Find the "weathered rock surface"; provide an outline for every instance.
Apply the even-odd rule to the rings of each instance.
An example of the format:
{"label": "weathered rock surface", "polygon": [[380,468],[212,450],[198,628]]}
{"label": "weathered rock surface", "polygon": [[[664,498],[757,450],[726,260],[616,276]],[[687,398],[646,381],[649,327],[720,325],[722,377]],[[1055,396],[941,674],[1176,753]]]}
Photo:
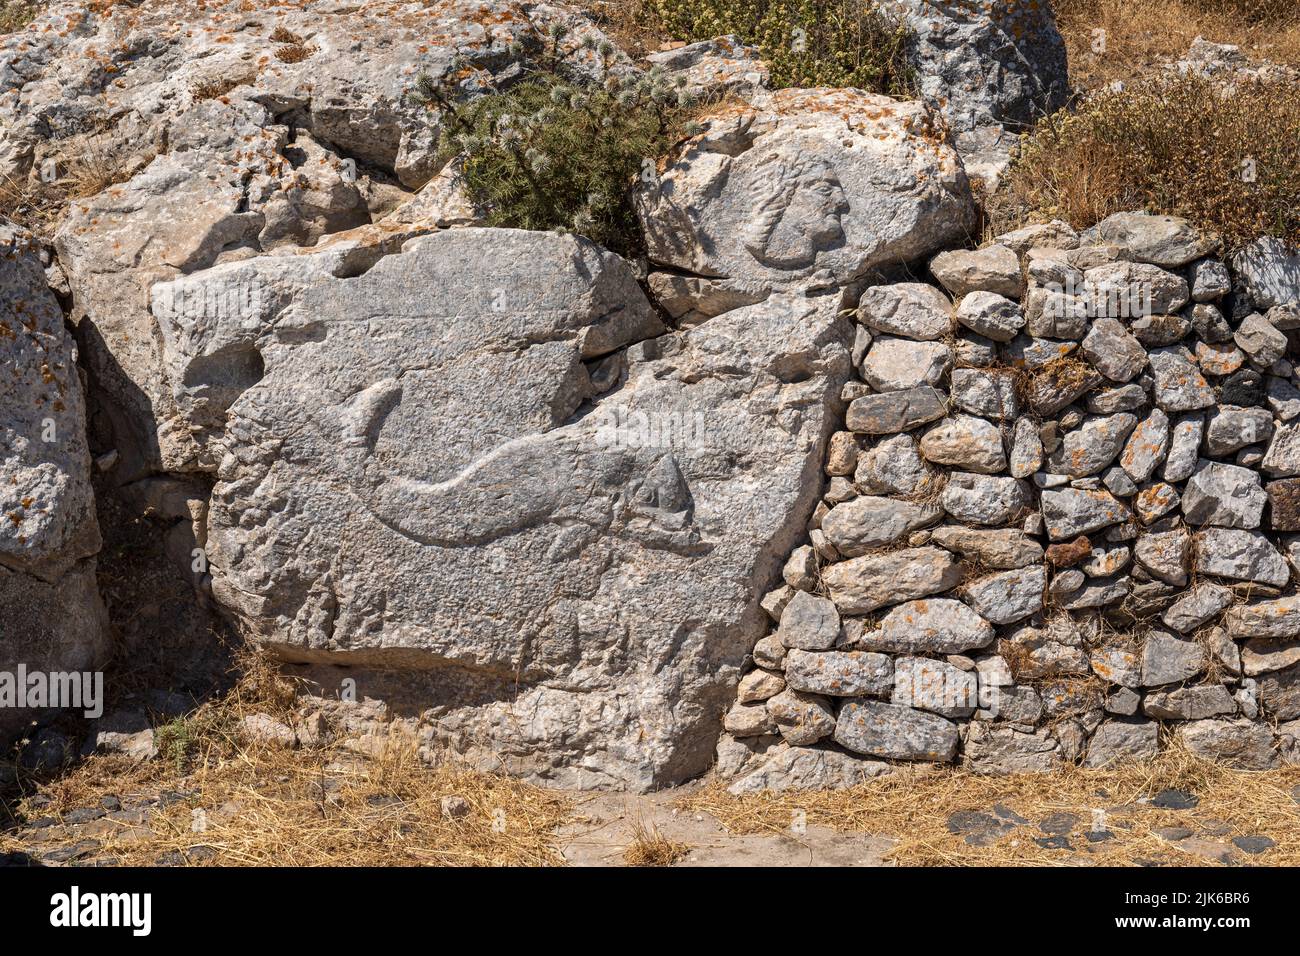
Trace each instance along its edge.
{"label": "weathered rock surface", "polygon": [[997,124],[1026,124],[1063,106],[1068,92],[1065,48],[1049,6],[1017,4],[987,7],[959,4],[937,4],[924,0],[903,0],[895,5],[917,37],[911,57],[916,66],[922,95],[942,109],[956,129],[965,130]]}
{"label": "weathered rock surface", "polygon": [[822,574],[831,599],[843,614],[867,614],[880,608],[937,594],[955,587],[961,581],[961,568],[949,551],[932,547],[919,547],[850,559],[830,566]]}
{"label": "weathered rock surface", "polygon": [[1157,752],[1159,724],[1155,721],[1136,719],[1132,720],[1109,720],[1099,726],[1089,743],[1084,765],[1091,768],[1098,768],[1126,762],[1138,762],[1154,758]]}
{"label": "weathered rock surface", "polygon": [[[206,398],[203,382],[235,383],[252,355],[264,374],[239,395],[219,394],[228,416],[207,531],[213,592],[254,638],[291,660],[451,670],[466,677],[449,683],[435,736],[476,757],[488,746],[508,755],[515,771],[587,786],[648,787],[700,771],[711,758],[714,724],[761,625],[755,589],[774,578],[815,496],[829,424],[825,411],[849,370],[831,298],[778,298],[733,310],[645,350],[634,342],[661,329],[622,261],[576,238],[504,230],[458,229],[427,237],[354,279],[322,277],[285,302],[264,296],[265,312],[176,313],[168,342],[188,388]],[[626,383],[586,418],[573,416],[594,395],[583,361],[632,343]],[[501,687],[483,707],[461,704],[457,695],[470,679]],[[238,265],[186,277],[187,286],[226,288]],[[525,261],[529,280],[501,281]],[[438,331],[454,315],[456,337]],[[792,360],[804,371],[789,382]],[[589,760],[597,738],[603,758]]]}
{"label": "weathered rock surface", "polygon": [[1292,596],[1275,600],[1261,601],[1241,605],[1232,609],[1225,617],[1225,622],[1231,635],[1237,638],[1286,638],[1300,636],[1300,597]]}
{"label": "weathered rock surface", "polygon": [[834,733],[835,741],[849,750],[870,756],[901,760],[951,761],[955,755],[959,738],[957,726],[943,717],[904,706],[880,702],[849,700],[841,708]]}
{"label": "weathered rock surface", "polygon": [[791,650],[785,658],[785,676],[788,686],[796,691],[840,697],[851,697],[880,694],[888,694],[894,683],[894,661],[888,655],[853,651],[813,651]]}
{"label": "weathered rock surface", "polygon": [[1272,733],[1267,726],[1244,719],[1209,719],[1190,722],[1179,727],[1178,737],[1188,750],[1202,758],[1246,770],[1265,770],[1276,766],[1278,760]]}
{"label": "weathered rock surface", "polygon": [[946,598],[909,601],[891,610],[881,621],[878,629],[863,634],[861,640],[864,645],[875,649],[897,653],[958,653],[987,646],[993,639],[994,631],[989,622],[961,602]]}
{"label": "weathered rock surface", "polygon": [[746,767],[744,773],[727,787],[730,793],[740,795],[769,791],[847,789],[889,772],[891,767],[883,762],[866,760],[832,749],[820,747],[790,747],[780,746],[769,751],[755,767]]}
{"label": "weathered rock surface", "polygon": [[1252,531],[1210,528],[1199,534],[1195,557],[1195,568],[1201,573],[1230,579],[1267,584],[1277,587],[1285,585],[1292,576],[1286,560],[1264,535]]}
{"label": "weathered rock surface", "polygon": [[987,723],[977,722],[970,725],[965,741],[965,765],[978,773],[997,774],[1048,772],[1061,767],[1062,756],[1058,742],[1045,730],[1027,732],[1011,727],[999,727]]}
{"label": "weathered rock surface", "polygon": [[848,284],[881,265],[921,255],[958,236],[974,212],[967,181],[956,153],[938,137],[930,141],[915,134],[928,123],[921,105],[850,90],[781,90],[763,99],[760,106],[731,108],[703,120],[707,128],[684,146],[677,160],[636,194],[650,259],[657,264],[703,276],[722,277],[776,290],[802,284],[815,273],[827,275],[833,284]]}
{"label": "weathered rock surface", "polygon": [[[0,601],[0,671],[13,676],[21,664],[30,672],[79,672],[95,670],[108,656],[107,622],[96,584],[96,558],[101,542],[90,481],[90,457],[86,445],[85,401],[76,362],[76,350],[57,302],[47,286],[38,248],[31,235],[0,218],[0,408]],[[26,726],[43,712],[17,706],[11,699],[0,710],[0,740]]]}
{"label": "weathered rock surface", "polygon": [[943,515],[942,509],[936,504],[921,504],[884,497],[862,496],[834,506],[822,520],[822,530],[839,553],[847,557],[859,556],[903,538],[911,532],[937,522]]}

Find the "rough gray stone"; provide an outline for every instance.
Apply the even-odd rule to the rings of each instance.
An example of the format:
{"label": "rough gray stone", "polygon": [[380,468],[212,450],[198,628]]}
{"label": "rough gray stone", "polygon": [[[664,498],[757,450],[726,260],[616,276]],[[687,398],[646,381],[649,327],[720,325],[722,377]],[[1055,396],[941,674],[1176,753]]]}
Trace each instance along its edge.
{"label": "rough gray stone", "polygon": [[1277,427],[1266,454],[1261,463],[1261,467],[1275,477],[1286,477],[1300,475],[1300,423],[1294,422]]}
{"label": "rough gray stone", "polygon": [[1143,703],[1143,712],[1149,717],[1160,719],[1187,720],[1199,720],[1237,712],[1237,704],[1229,690],[1221,684],[1207,684],[1179,688],[1174,690],[1147,693]]}
{"label": "rough gray stone", "polygon": [[1009,472],[1013,478],[1022,479],[1034,474],[1043,465],[1043,445],[1037,427],[1031,419],[1019,418],[1016,422],[1012,442],[1012,447],[1009,457]]}
{"label": "rough gray stone", "polygon": [[952,472],[941,495],[941,503],[945,511],[957,520],[979,525],[992,526],[1004,525],[1018,519],[1032,504],[1032,495],[1024,482],[1010,477],[982,475],[963,472]]}
{"label": "rough gray stone", "polygon": [[1209,582],[1203,582],[1196,585],[1164,611],[1161,618],[1164,624],[1173,630],[1183,634],[1190,633],[1211,620],[1232,603],[1233,599],[1232,593],[1228,588]]}
{"label": "rough gray stone", "polygon": [[[837,285],[847,285],[886,264],[924,255],[960,234],[973,213],[968,183],[955,153],[947,145],[918,152],[913,125],[923,123],[924,107],[854,90],[785,89],[757,101],[700,118],[705,131],[687,140],[661,175],[643,178],[634,196],[650,261],[680,271],[707,276],[723,276],[756,287],[778,289],[801,285],[818,272]],[[849,121],[848,116],[875,116],[865,126]]]}
{"label": "rough gray stone", "polygon": [[1063,757],[1057,742],[1046,730],[1027,732],[1011,727],[975,722],[967,730],[964,752],[964,765],[976,773],[995,775],[1023,773],[1049,772],[1060,768]]}
{"label": "rough gray stone", "polygon": [[1069,594],[1058,598],[1056,602],[1059,606],[1067,610],[1084,611],[1100,608],[1123,601],[1128,595],[1131,589],[1131,580],[1125,576],[1091,578],[1081,587]]}
{"label": "rough gray stone", "polygon": [[974,332],[996,342],[1010,342],[1025,325],[1025,318],[1018,303],[994,292],[978,291],[966,294],[961,300],[956,310],[956,318],[959,323]]}
{"label": "rough gray stone", "polygon": [[838,610],[832,601],[798,590],[784,609],[776,636],[784,647],[805,650],[825,650],[834,646],[839,637],[841,624]]}
{"label": "rough gray stone", "polygon": [[1082,636],[1076,622],[1068,618],[1051,618],[1041,626],[1021,625],[999,639],[999,652],[1017,661],[1016,675],[1019,680],[1038,680],[1042,678],[1090,674],[1090,660],[1083,646]]}
{"label": "rough gray stone", "polygon": [[978,688],[976,675],[946,663],[925,658],[901,657],[895,663],[894,675],[895,679],[891,700],[895,704],[932,712],[948,718],[964,718],[973,714],[978,704]]}
{"label": "rough gray stone", "polygon": [[1205,650],[1198,642],[1162,630],[1153,630],[1147,636],[1143,645],[1142,660],[1142,684],[1148,688],[1187,680],[1201,672],[1205,664]]}
{"label": "rough gray stone", "polygon": [[890,772],[890,766],[882,762],[865,760],[836,750],[818,747],[781,747],[772,749],[753,765],[747,765],[743,774],[728,786],[728,793],[740,796],[765,792],[848,789]]}
{"label": "rough gray stone", "polygon": [[1231,289],[1231,278],[1227,266],[1221,262],[1210,258],[1196,263],[1192,271],[1192,298],[1197,303],[1211,302],[1227,294]]}
{"label": "rough gray stone", "polygon": [[1103,722],[1092,735],[1084,761],[1084,767],[1099,768],[1123,763],[1140,762],[1154,758],[1158,748],[1158,722],[1143,719],[1123,720],[1114,719]]}
{"label": "rough gray stone", "polygon": [[945,598],[910,601],[892,609],[881,621],[877,630],[863,633],[860,643],[872,649],[894,653],[919,653],[952,654],[985,647],[993,641],[994,631],[991,625],[962,602]]}
{"label": "rough gray stone", "polygon": [[959,736],[957,727],[945,718],[908,707],[881,702],[849,700],[845,702],[840,711],[834,734],[835,741],[848,750],[885,759],[949,762],[955,757]]}
{"label": "rough gray stone", "polygon": [[1209,343],[1199,340],[1195,346],[1194,354],[1198,365],[1206,375],[1219,378],[1228,376],[1239,370],[1246,361],[1246,354],[1235,346],[1228,343]]}
{"label": "rough gray stone", "polygon": [[856,398],[850,404],[846,413],[845,424],[850,431],[871,435],[884,435],[903,432],[943,417],[947,412],[947,402],[944,394],[929,385],[915,388]]}
{"label": "rough gray stone", "polygon": [[929,341],[941,339],[948,335],[952,328],[953,308],[951,301],[939,289],[924,283],[905,282],[871,287],[864,291],[859,302],[857,317],[859,322],[875,331],[916,340]]}
{"label": "rough gray stone", "polygon": [[1267,379],[1266,401],[1273,412],[1282,422],[1288,422],[1300,416],[1300,389],[1285,379],[1270,375]]}
{"label": "rough gray stone", "polygon": [[930,261],[930,271],[955,299],[960,299],[974,292],[985,291],[1010,299],[1019,299],[1022,287],[1020,260],[1015,251],[1004,245],[995,244],[976,250],[960,250],[944,251]]}
{"label": "rough gray stone", "polygon": [[888,655],[854,651],[808,651],[791,649],[785,659],[785,679],[790,688],[796,691],[838,697],[889,694],[894,682],[894,661]]}
{"label": "rough gray stone", "polygon": [[878,392],[889,392],[910,389],[925,385],[938,385],[947,374],[953,363],[952,351],[946,344],[939,342],[922,342],[903,338],[883,336],[876,339],[861,364],[862,378]]}
{"label": "rough gray stone", "polygon": [[1175,313],[1188,302],[1190,295],[1186,281],[1181,277],[1151,264],[1127,261],[1118,261],[1085,269],[1085,281],[1096,313],[1115,318],[1136,318],[1152,315],[1165,315]]}
{"label": "rough gray stone", "polygon": [[1112,382],[1127,383],[1142,372],[1148,363],[1147,352],[1137,340],[1127,333],[1123,325],[1113,318],[1099,318],[1092,325],[1082,342],[1081,347],[1084,356]]}
{"label": "rough gray stone", "polygon": [[1047,457],[1046,467],[1052,472],[1078,478],[1096,474],[1106,469],[1119,454],[1137,422],[1135,415],[1120,413],[1110,416],[1086,418],[1082,426],[1065,434],[1058,449]]}
{"label": "rough gray stone", "polygon": [[1055,285],[1044,288],[1031,288],[1024,304],[1025,332],[1036,339],[1058,339],[1076,343],[1087,334],[1089,326],[1088,303],[1083,297],[1061,291]]}
{"label": "rough gray stone", "polygon": [[1182,218],[1165,215],[1154,215],[1143,212],[1122,212],[1109,216],[1097,225],[1096,233],[1102,241],[1124,247],[1134,261],[1143,262],[1169,269],[1182,267],[1213,252],[1217,244],[1212,238],[1201,234],[1193,224]]}
{"label": "rough gray stone", "polygon": [[1169,531],[1141,534],[1134,545],[1134,556],[1137,563],[1153,577],[1168,584],[1178,587],[1184,586],[1188,579],[1187,573],[1191,543],[1190,537],[1184,529],[1176,528]]}
{"label": "rough gray stone", "polygon": [[650,53],[645,60],[654,68],[659,68],[675,80],[685,80],[683,88],[696,97],[706,97],[730,94],[741,96],[752,95],[767,86],[769,76],[768,69],[761,59],[757,48],[743,44],[738,37],[730,35],[686,45],[673,50]]}
{"label": "rough gray stone", "polygon": [[1247,246],[1233,258],[1232,265],[1257,308],[1266,309],[1300,301],[1300,253],[1279,238],[1265,237]]}
{"label": "rough gray stone", "polygon": [[814,549],[808,545],[801,545],[793,550],[782,569],[782,577],[788,587],[797,591],[809,592],[815,589],[818,578],[817,556]]}
{"label": "rough gray stone", "polygon": [[1205,423],[1200,415],[1178,417],[1170,432],[1169,447],[1162,470],[1162,476],[1166,482],[1179,482],[1188,479],[1195,469],[1198,461],[1198,454]]}
{"label": "rough gray stone", "polygon": [[1288,638],[1300,635],[1300,596],[1291,596],[1272,600],[1259,601],[1234,607],[1224,618],[1229,632],[1234,638]]}
{"label": "rough gray stone", "polygon": [[917,529],[937,523],[943,517],[943,510],[936,504],[920,504],[886,497],[862,496],[834,506],[822,520],[821,529],[838,552],[845,557],[856,557],[878,548],[898,541]]}
{"label": "rough gray stone", "polygon": [[[101,542],[91,487],[90,458],[86,442],[85,404],[74,345],[58,303],[48,289],[35,238],[0,218],[0,417],[0,617],[0,671],[13,674],[21,663],[31,672],[78,672],[95,670],[109,654],[108,621],[96,586],[96,558]],[[0,742],[42,715],[41,711],[11,704],[0,710]]]}
{"label": "rough gray stone", "polygon": [[1276,587],[1283,587],[1290,579],[1290,572],[1285,559],[1263,534],[1247,530],[1208,528],[1199,534],[1195,555],[1195,569],[1199,573],[1236,580],[1251,581]]}
{"label": "rough gray stone", "polygon": [[1042,491],[1041,506],[1050,539],[1054,541],[1063,541],[1125,521],[1130,517],[1128,510],[1108,492],[1099,490],[1092,491],[1065,488]]}
{"label": "rough gray stone", "polygon": [[1272,717],[1278,720],[1291,720],[1300,717],[1300,665],[1293,666],[1262,675],[1258,680],[1259,698],[1260,703]]}
{"label": "rough gray stone", "polygon": [[922,455],[930,462],[983,474],[996,474],[1006,469],[1007,462],[1000,431],[994,424],[975,416],[957,415],[946,419],[927,430],[922,437],[919,446]]}
{"label": "rough gray stone", "polygon": [[1028,567],[1042,562],[1044,554],[1042,546],[1019,530],[990,530],[969,528],[955,525],[944,525],[934,529],[931,540],[935,544],[958,553],[982,566],[994,569],[1009,570]]}
{"label": "rough gray stone", "polygon": [[1121,645],[1108,645],[1093,650],[1088,658],[1092,671],[1104,681],[1136,690],[1142,686],[1141,655],[1133,648]]}
{"label": "rough gray stone", "polygon": [[765,707],[778,732],[787,743],[793,746],[808,746],[830,735],[835,728],[835,719],[828,703],[824,698],[788,689],[766,701]]}
{"label": "rough gray stone", "polygon": [[726,732],[734,737],[741,738],[755,737],[775,732],[777,726],[763,703],[748,703],[736,702],[724,716],[723,727]]}
{"label": "rough gray stone", "polygon": [[1139,383],[1131,383],[1120,387],[1104,389],[1091,393],[1087,398],[1087,408],[1090,413],[1102,415],[1110,415],[1120,412],[1132,411],[1140,408],[1148,402],[1146,390]]}
{"label": "rough gray stone", "polygon": [[926,597],[948,590],[960,583],[962,573],[959,565],[949,551],[932,547],[919,547],[850,559],[833,565],[823,571],[822,577],[831,599],[843,614],[866,614],[885,606]]}
{"label": "rough gray stone", "polygon": [[[1240,649],[1241,671],[1249,677],[1257,677],[1261,675],[1288,668],[1300,663],[1300,640],[1280,640],[1255,638],[1245,642]],[[1292,629],[1291,634],[1298,633]]]}
{"label": "rough gray stone", "polygon": [[1131,434],[1120,458],[1120,464],[1131,478],[1139,484],[1147,481],[1165,458],[1169,443],[1169,420],[1161,408],[1153,408],[1147,418],[1138,424]]}
{"label": "rough gray stone", "polygon": [[1188,481],[1182,499],[1182,510],[1187,521],[1193,524],[1245,529],[1259,527],[1264,507],[1268,499],[1256,472],[1249,469],[1223,463],[1203,460]]}
{"label": "rough gray stone", "polygon": [[1233,338],[1238,347],[1244,352],[1258,365],[1264,367],[1270,366],[1285,354],[1287,347],[1287,339],[1285,335],[1266,320],[1264,316],[1255,313],[1246,317],[1237,328]]}
{"label": "rough gray stone", "polygon": [[1267,726],[1245,719],[1208,719],[1189,722],[1179,726],[1177,736],[1181,743],[1194,754],[1207,760],[1246,770],[1264,770],[1276,767],[1278,760],[1272,733]]}
{"label": "rough gray stone", "polygon": [[975,415],[996,419],[1016,420],[1019,414],[1019,402],[1013,376],[1007,372],[989,369],[967,368],[957,368],[951,372],[951,394],[953,403],[957,408]]}
{"label": "rough gray stone", "polygon": [[1185,348],[1177,346],[1152,350],[1148,355],[1154,378],[1156,403],[1165,411],[1170,413],[1194,411],[1215,405],[1215,395]]}
{"label": "rough gray stone", "polygon": [[[991,16],[983,10],[955,5],[938,5],[921,0],[903,0],[895,8],[916,38],[908,56],[915,66],[921,96],[941,110],[955,130],[962,132],[995,125],[1025,126],[1065,105],[1068,89],[1065,48],[1050,8],[1044,5],[1013,12],[1014,23],[1003,16]],[[1040,230],[1034,236],[1058,235]]]}
{"label": "rough gray stone", "polygon": [[896,434],[880,440],[876,445],[859,454],[857,466],[854,473],[854,482],[860,490],[868,494],[888,494],[910,496],[918,492],[926,481],[930,473],[918,450],[916,440],[911,434]]}
{"label": "rough gray stone", "polygon": [[1046,569],[1040,565],[1015,570],[1011,570],[988,576],[965,586],[966,600],[981,616],[995,624],[1003,625],[1015,622],[1041,611],[1046,583]]}
{"label": "rough gray stone", "polygon": [[745,675],[741,680],[738,686],[737,701],[743,704],[748,704],[762,702],[779,693],[785,689],[786,681],[781,675],[758,668]]}

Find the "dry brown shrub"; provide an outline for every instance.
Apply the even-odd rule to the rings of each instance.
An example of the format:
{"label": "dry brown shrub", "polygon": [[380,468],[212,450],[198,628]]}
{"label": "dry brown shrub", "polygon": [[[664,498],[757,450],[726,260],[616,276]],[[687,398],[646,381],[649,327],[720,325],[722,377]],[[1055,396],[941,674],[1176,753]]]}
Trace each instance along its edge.
{"label": "dry brown shrub", "polygon": [[1119,210],[1140,209],[1183,216],[1223,238],[1230,249],[1265,234],[1300,242],[1300,100],[1291,89],[1254,84],[1228,87],[1198,76],[1162,76],[1120,90],[1094,93],[1073,113],[1062,112],[1043,120],[1023,142],[1005,188],[989,213],[1001,228],[1040,218],[1063,218],[1082,229]]}

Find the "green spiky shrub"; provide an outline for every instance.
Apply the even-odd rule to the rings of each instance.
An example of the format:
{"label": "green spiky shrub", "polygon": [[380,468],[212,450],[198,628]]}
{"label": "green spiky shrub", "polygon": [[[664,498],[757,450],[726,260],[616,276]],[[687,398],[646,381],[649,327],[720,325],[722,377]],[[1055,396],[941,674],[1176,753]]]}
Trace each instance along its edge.
{"label": "green spiky shrub", "polygon": [[684,41],[699,41],[733,33],[746,43],[757,45],[768,67],[774,87],[850,87],[897,96],[909,92],[912,74],[906,56],[910,33],[901,22],[883,13],[872,0],[642,0],[645,15],[665,34]]}
{"label": "green spiky shrub", "polygon": [[595,68],[578,74],[553,52],[564,32],[552,33],[552,54],[541,56],[533,71],[507,89],[462,99],[454,87],[421,76],[415,96],[439,110],[439,162],[459,159],[465,186],[472,200],[485,211],[487,224],[527,229],[574,231],[625,255],[634,255],[642,248],[630,195],[637,176],[654,174],[654,164],[680,137],[696,132],[689,118],[696,105],[679,83],[669,83],[658,70],[643,75],[612,71],[613,46],[587,37],[582,46],[594,54]]}

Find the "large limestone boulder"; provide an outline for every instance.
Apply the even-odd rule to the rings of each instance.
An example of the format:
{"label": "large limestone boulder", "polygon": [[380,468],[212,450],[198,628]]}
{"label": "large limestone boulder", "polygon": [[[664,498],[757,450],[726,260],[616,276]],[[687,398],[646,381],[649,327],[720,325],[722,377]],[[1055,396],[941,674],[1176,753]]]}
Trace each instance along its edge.
{"label": "large limestone boulder", "polygon": [[[440,0],[419,4],[374,0],[312,0],[288,6],[268,0],[217,0],[197,6],[184,0],[104,5],[66,0],[50,4],[28,28],[0,42],[0,156],[13,156],[5,173],[16,176],[50,158],[72,159],[90,130],[99,130],[93,143],[105,159],[123,146],[167,152],[192,124],[191,111],[200,104],[253,102],[354,159],[392,172],[410,189],[432,177],[437,118],[408,95],[419,74],[440,78],[454,72],[465,91],[478,91],[510,78],[519,60],[554,53],[579,70],[593,65],[597,55],[583,46],[583,36],[604,37],[588,18],[567,4],[513,0]],[[554,25],[565,31],[558,43],[548,35]]]}
{"label": "large limestone boulder", "polygon": [[[0,218],[0,400],[0,672],[13,674],[21,664],[31,671],[83,671],[93,669],[107,657],[107,624],[95,582],[95,557],[101,545],[89,477],[90,463],[85,437],[85,406],[74,346],[64,327],[62,310],[48,289],[38,249],[30,235]],[[0,707],[0,739],[16,731],[38,715],[30,710]]]}
{"label": "large limestone boulder", "polygon": [[[443,0],[425,5],[317,0],[288,7],[263,0],[221,0],[198,8],[178,0],[144,4],[53,3],[25,30],[0,41],[0,174],[19,180],[52,180],[57,188],[103,182],[105,189],[73,204],[58,231],[56,247],[69,283],[82,351],[121,456],[113,478],[123,484],[160,472],[199,471],[202,454],[171,401],[147,294],[150,285],[228,260],[314,243],[335,233],[377,222],[436,173],[434,144],[440,117],[409,96],[419,75],[441,78],[452,71],[465,92],[482,91],[552,47],[573,70],[588,69],[597,55],[582,47],[584,36],[602,37],[587,18],[566,5],[495,0]],[[448,218],[445,208],[419,216],[433,225]],[[557,43],[545,38],[553,25],[567,30]]]}
{"label": "large limestone boulder", "polygon": [[[207,531],[213,593],[249,635],[287,660],[425,672],[428,732],[436,741],[526,775],[570,785],[649,788],[706,770],[742,661],[764,628],[759,599],[776,579],[815,502],[834,403],[850,368],[840,295],[780,294],[668,336],[622,260],[576,237],[467,227],[426,236],[353,278],[332,276],[327,262],[287,267],[270,256],[213,268],[152,289],[178,404],[221,450]],[[609,393],[608,365],[627,366]],[[176,309],[177,301],[209,303],[210,311]]]}
{"label": "large limestone boulder", "polygon": [[1069,92],[1066,47],[1056,26],[1051,4],[1034,0],[996,0],[980,4],[966,0],[894,0],[890,5],[915,34],[911,57],[922,97],[941,108],[958,134],[995,124],[1021,126],[1064,106]]}
{"label": "large limestone boulder", "polygon": [[638,209],[652,263],[751,291],[788,289],[809,284],[846,285],[864,277],[870,270],[915,257],[961,236],[974,215],[968,183],[957,154],[937,130],[923,107],[855,90],[782,90],[756,101],[758,105],[729,105],[706,120],[706,130],[688,141],[664,171],[637,191]]}

